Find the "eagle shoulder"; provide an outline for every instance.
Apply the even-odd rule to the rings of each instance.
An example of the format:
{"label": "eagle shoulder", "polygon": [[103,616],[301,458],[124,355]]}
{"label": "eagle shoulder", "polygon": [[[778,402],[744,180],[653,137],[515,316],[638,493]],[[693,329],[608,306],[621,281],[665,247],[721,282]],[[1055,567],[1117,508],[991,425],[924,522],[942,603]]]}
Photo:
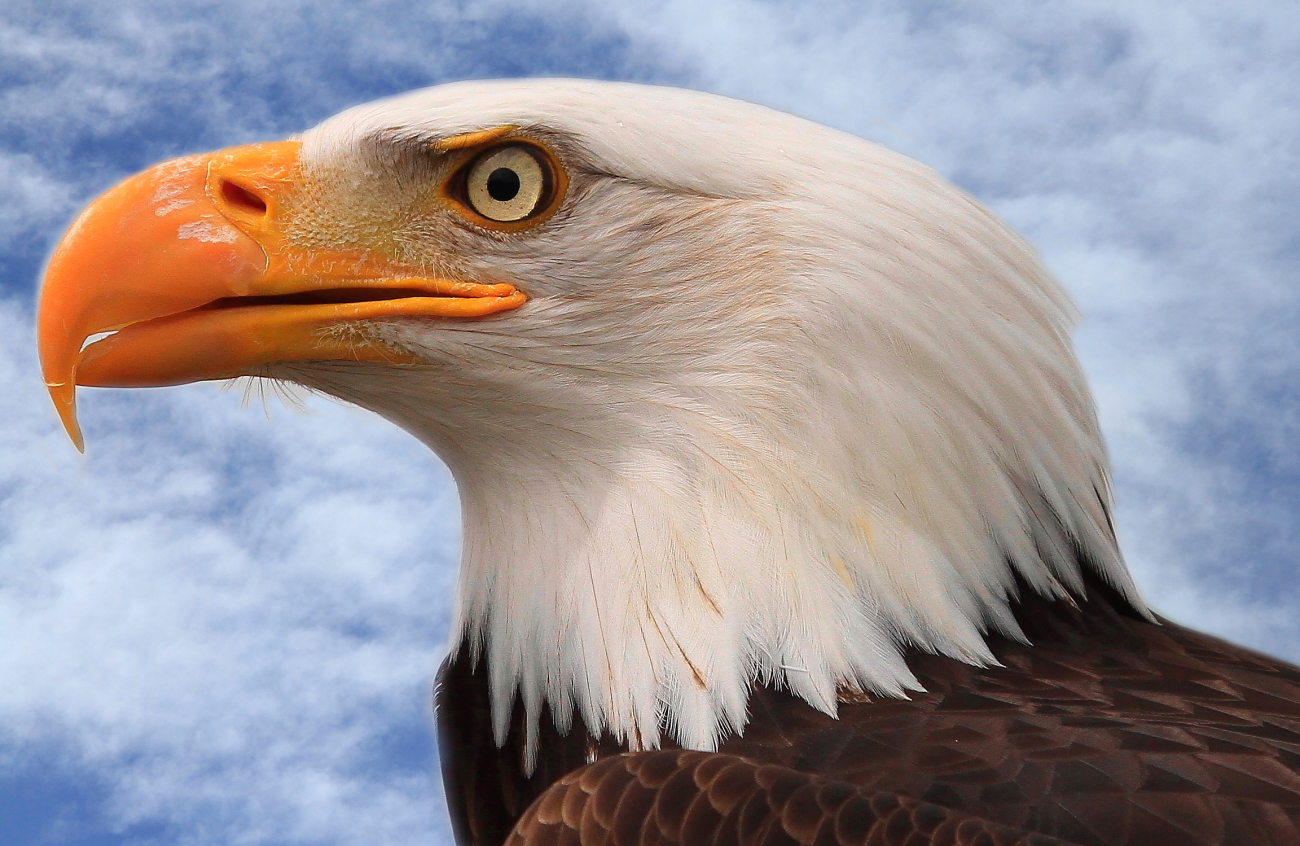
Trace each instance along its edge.
{"label": "eagle shoulder", "polygon": [[[889,837],[879,842],[949,843],[955,840],[894,839],[894,826],[929,826],[938,832],[947,820],[961,820],[953,832],[984,831],[994,843],[1074,843],[1088,846],[1226,846],[1300,843],[1300,668],[1168,622],[1154,625],[1129,612],[1100,585],[1076,606],[1021,594],[1017,618],[1033,645],[990,636],[991,648],[1000,666],[978,667],[934,654],[910,653],[908,662],[926,689],[907,698],[843,696],[837,718],[819,712],[790,692],[754,686],[744,733],[726,738],[717,752],[628,752],[608,736],[593,737],[579,723],[562,732],[547,712],[536,769],[525,775],[519,707],[505,745],[492,743],[486,674],[462,651],[444,666],[439,695],[443,769],[459,843],[642,843],[600,805],[613,791],[630,810],[643,804],[656,810],[655,834],[648,842],[750,842],[743,838],[736,806],[750,809],[744,825],[791,826],[804,806],[782,804],[800,790],[811,790],[822,818],[773,837],[782,842],[858,843],[821,827],[843,815],[869,812],[829,809],[827,796],[857,797],[852,808],[872,809],[867,829],[888,817]],[[699,841],[669,815],[699,813],[717,831]],[[747,793],[730,806],[722,770]]]}

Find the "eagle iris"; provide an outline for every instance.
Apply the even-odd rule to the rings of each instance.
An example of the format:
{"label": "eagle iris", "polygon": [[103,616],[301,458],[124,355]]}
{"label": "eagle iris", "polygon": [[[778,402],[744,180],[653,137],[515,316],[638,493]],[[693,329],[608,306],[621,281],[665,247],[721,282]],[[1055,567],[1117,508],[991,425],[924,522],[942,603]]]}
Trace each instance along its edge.
{"label": "eagle iris", "polygon": [[507,223],[522,220],[532,215],[542,207],[547,188],[546,173],[537,153],[523,144],[515,143],[490,149],[479,156],[470,167],[466,177],[465,188],[470,207],[488,221]]}

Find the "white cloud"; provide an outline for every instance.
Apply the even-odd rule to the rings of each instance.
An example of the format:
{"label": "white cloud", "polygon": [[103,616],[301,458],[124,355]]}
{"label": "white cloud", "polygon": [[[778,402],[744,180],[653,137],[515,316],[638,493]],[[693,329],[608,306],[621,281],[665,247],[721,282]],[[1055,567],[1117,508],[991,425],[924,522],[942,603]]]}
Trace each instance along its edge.
{"label": "white cloud", "polygon": [[29,313],[6,300],[0,308],[0,379],[14,403],[0,434],[0,486],[5,491],[0,552],[6,563],[0,589],[0,678],[22,682],[0,686],[0,744],[52,735],[111,785],[113,822],[186,819],[229,828],[235,842],[413,841],[442,824],[432,757],[394,766],[385,736],[403,730],[419,743],[429,724],[431,678],[442,648],[455,555],[455,494],[434,459],[408,437],[369,415],[319,400],[308,401],[311,415],[277,414],[273,425],[210,386],[137,397],[135,402],[86,391],[83,413],[90,441],[87,458],[79,459],[55,424],[36,373]]}
{"label": "white cloud", "polygon": [[75,210],[70,186],[56,178],[29,155],[0,152],[0,185],[6,186],[6,203],[0,206],[0,249],[12,250],[24,239],[38,237],[57,225]]}
{"label": "white cloud", "polygon": [[[1115,459],[1121,533],[1139,581],[1168,614],[1268,649],[1300,657],[1297,512],[1300,508],[1300,349],[1293,329],[1300,317],[1300,108],[1300,22],[1285,4],[1146,3],[968,4],[743,2],[409,4],[371,1],[328,10],[302,2],[263,9],[250,1],[203,7],[189,3],[17,4],[0,28],[0,178],[8,188],[0,229],[6,265],[30,274],[80,198],[162,155],[282,134],[380,91],[456,76],[557,72],[657,78],[765,102],[888,144],[924,160],[975,193],[1030,237],[1090,315],[1078,338]],[[35,371],[28,300],[0,301],[0,637],[0,689],[0,750],[55,746],[74,769],[106,784],[105,829],[161,820],[166,843],[414,842],[445,828],[431,761],[400,761],[402,743],[419,746],[451,592],[456,520],[449,480],[419,445],[376,418],[313,399],[310,415],[276,413],[273,421],[206,386],[146,392],[87,392],[82,403],[89,457],[79,461],[57,428]]]}

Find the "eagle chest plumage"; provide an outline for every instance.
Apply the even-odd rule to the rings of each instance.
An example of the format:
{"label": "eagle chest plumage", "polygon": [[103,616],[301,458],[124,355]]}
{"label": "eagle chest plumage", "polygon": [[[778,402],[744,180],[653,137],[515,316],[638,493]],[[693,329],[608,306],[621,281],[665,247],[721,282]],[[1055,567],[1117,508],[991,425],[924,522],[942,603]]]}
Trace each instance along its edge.
{"label": "eagle chest plumage", "polygon": [[980,668],[939,656],[911,653],[908,659],[927,690],[906,700],[847,700],[834,720],[785,692],[756,687],[750,700],[750,721],[742,735],[727,738],[716,753],[665,750],[632,754],[608,737],[596,739],[580,728],[561,735],[545,715],[537,770],[526,776],[522,770],[522,712],[517,708],[509,739],[500,749],[489,741],[487,686],[464,650],[446,661],[436,694],[444,777],[457,837],[462,843],[687,844],[1067,844],[1071,846],[1256,846],[1300,843],[1300,669],[1167,622],[1156,626],[1132,613],[1115,593],[1095,584],[1079,608],[1029,598],[1016,611],[1034,646],[998,638],[993,649],[1002,667]]}
{"label": "eagle chest plumage", "polygon": [[1070,340],[1075,310],[1031,248],[987,211],[920,164],[845,134],[757,106],[696,92],[576,79],[453,84],[351,109],[293,140],[165,161],[115,186],[79,216],[49,261],[37,320],[43,375],[64,424],[77,443],[76,386],[140,387],[247,376],[295,383],[375,411],[411,432],[447,462],[461,494],[464,536],[449,659],[437,692],[443,768],[457,839],[465,844],[695,844],[1269,846],[1300,843],[1300,670],[1156,619],[1137,592],[1112,527],[1108,461],[1090,394]]}

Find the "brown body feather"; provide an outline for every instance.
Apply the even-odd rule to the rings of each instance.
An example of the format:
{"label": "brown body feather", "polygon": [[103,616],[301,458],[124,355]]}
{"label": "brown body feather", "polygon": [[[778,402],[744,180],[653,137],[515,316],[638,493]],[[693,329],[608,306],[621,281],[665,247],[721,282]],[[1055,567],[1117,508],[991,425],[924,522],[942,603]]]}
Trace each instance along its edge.
{"label": "brown body feather", "polygon": [[1034,598],[1021,602],[1016,613],[1033,646],[991,636],[989,640],[1002,667],[979,668],[943,657],[913,653],[908,661],[927,691],[902,700],[845,695],[835,720],[782,691],[755,688],[745,735],[726,739],[717,754],[673,751],[631,753],[580,728],[561,735],[545,713],[537,771],[525,778],[521,766],[521,708],[504,748],[492,744],[485,678],[462,653],[448,660],[440,676],[438,706],[445,779],[457,838],[463,844],[615,844],[792,843],[863,844],[1073,844],[1093,846],[1280,846],[1300,841],[1300,668],[1167,622],[1156,626],[1129,613],[1113,593],[1095,584],[1081,607]]}

